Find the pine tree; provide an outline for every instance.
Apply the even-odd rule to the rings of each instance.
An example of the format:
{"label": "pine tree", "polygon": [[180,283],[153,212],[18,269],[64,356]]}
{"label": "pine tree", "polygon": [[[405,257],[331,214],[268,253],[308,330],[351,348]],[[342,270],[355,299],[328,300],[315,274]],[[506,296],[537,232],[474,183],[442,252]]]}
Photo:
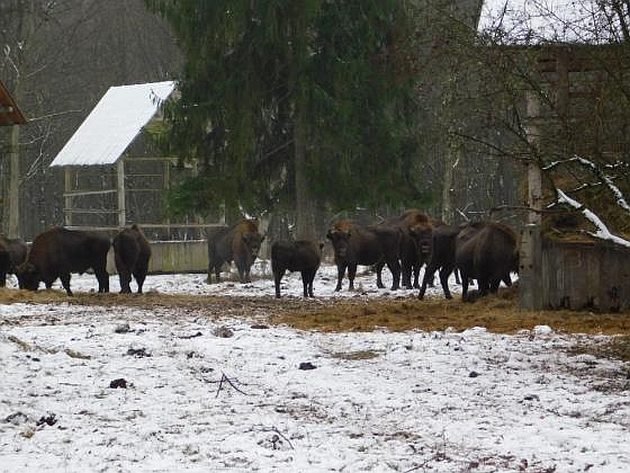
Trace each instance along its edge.
{"label": "pine tree", "polygon": [[274,208],[295,209],[299,236],[312,236],[312,202],[324,203],[332,209],[389,204],[413,205],[426,197],[413,173],[418,161],[416,82],[412,2],[348,0],[332,2],[321,0],[180,0],[147,0],[148,6],[168,20],[186,56],[185,72],[179,81],[180,98],[165,110],[168,129],[164,141],[182,159],[199,161],[201,174],[176,190],[174,208],[205,209],[222,204],[252,212]]}

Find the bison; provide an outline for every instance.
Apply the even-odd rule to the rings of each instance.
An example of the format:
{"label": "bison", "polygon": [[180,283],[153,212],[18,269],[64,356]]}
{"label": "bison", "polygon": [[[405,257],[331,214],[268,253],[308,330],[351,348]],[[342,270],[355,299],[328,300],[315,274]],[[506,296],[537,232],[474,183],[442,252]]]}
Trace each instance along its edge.
{"label": "bison", "polygon": [[137,293],[142,293],[143,284],[147,274],[149,262],[151,255],[151,249],[148,241],[140,228],[135,224],[130,227],[122,230],[114,237],[112,244],[114,250],[115,264],[119,277],[121,293],[132,293],[130,283],[133,275],[136,281],[137,287]]}
{"label": "bison", "polygon": [[6,275],[9,273],[15,273],[18,266],[22,264],[26,259],[27,251],[27,246],[25,242],[19,238],[13,239],[7,238],[3,235],[0,235],[0,287],[4,287],[6,284]]}
{"label": "bison", "polygon": [[422,300],[426,292],[426,288],[433,279],[435,272],[439,270],[439,278],[445,296],[448,300],[452,298],[448,284],[448,278],[455,268],[455,242],[460,228],[442,224],[433,227],[431,241],[430,256],[425,271],[422,284],[418,296]]}
{"label": "bison", "polygon": [[349,283],[349,290],[354,290],[354,280],[356,273],[357,265],[377,265],[377,287],[384,288],[381,277],[381,269],[386,263],[391,272],[393,279],[391,290],[399,289],[400,282],[400,266],[399,259],[401,232],[399,228],[385,225],[361,226],[349,220],[342,220],[334,223],[327,233],[327,238],[331,240],[334,251],[334,257],[338,272],[338,279],[335,291],[341,290],[343,277],[347,267]]}
{"label": "bison", "polygon": [[477,280],[480,296],[496,292],[502,280],[511,286],[510,273],[518,271],[518,259],[517,236],[514,230],[508,226],[497,222],[478,222],[463,227],[457,236],[455,257],[457,265],[461,273],[462,285],[462,300],[468,300],[468,287],[469,277]]}
{"label": "bison", "polygon": [[238,271],[240,283],[246,283],[251,282],[250,271],[253,263],[257,257],[262,243],[265,237],[258,232],[258,221],[251,219],[244,219],[231,227],[223,227],[208,238],[208,257],[209,261],[208,276],[208,282],[212,281],[210,276],[214,273],[216,277],[216,282],[220,282],[220,273],[222,265],[234,261]]}
{"label": "bison", "polygon": [[274,276],[275,294],[277,298],[281,298],[280,289],[280,282],[286,271],[300,271],[303,285],[303,293],[304,297],[314,297],[313,292],[313,281],[321,261],[321,251],[324,245],[321,243],[310,240],[299,240],[294,242],[282,241],[274,242],[271,248],[271,261],[272,271]]}
{"label": "bison", "polygon": [[70,286],[71,273],[82,273],[91,268],[94,272],[99,284],[98,293],[109,292],[109,276],[106,269],[108,252],[110,247],[110,241],[108,237],[98,233],[87,231],[71,230],[58,227],[54,227],[39,234],[34,240],[26,261],[18,267],[16,272],[20,289],[37,290],[40,282],[44,282],[46,288],[50,289],[55,279],[60,278],[63,287],[69,296],[73,296]]}

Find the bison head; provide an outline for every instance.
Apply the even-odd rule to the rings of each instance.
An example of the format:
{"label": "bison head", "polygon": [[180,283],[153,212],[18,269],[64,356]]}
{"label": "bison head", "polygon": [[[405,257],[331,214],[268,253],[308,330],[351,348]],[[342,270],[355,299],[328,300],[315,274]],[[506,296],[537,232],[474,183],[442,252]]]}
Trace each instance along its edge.
{"label": "bison head", "polygon": [[252,261],[257,258],[261,247],[262,242],[265,238],[265,236],[258,233],[246,233],[242,235],[242,239],[250,254],[252,258]]}
{"label": "bison head", "polygon": [[36,266],[29,262],[25,262],[17,268],[16,273],[18,280],[19,288],[34,291],[36,291],[38,288],[40,280],[40,275],[38,270]]}
{"label": "bison head", "polygon": [[430,256],[432,249],[433,228],[431,225],[422,223],[413,226],[408,230],[416,245],[419,257],[426,259]]}
{"label": "bison head", "polygon": [[334,229],[335,230],[329,230],[326,236],[330,239],[334,250],[335,255],[335,259],[345,259],[350,251],[350,238],[352,234],[350,230],[346,230],[346,231]]}

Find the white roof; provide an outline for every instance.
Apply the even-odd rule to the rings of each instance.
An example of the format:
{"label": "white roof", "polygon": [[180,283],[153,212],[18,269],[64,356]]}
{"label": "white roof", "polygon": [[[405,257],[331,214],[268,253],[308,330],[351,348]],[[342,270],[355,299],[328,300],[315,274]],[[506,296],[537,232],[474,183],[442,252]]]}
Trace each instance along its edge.
{"label": "white roof", "polygon": [[545,42],[582,43],[597,44],[620,40],[619,35],[620,30],[617,18],[610,5],[600,0],[485,0],[483,6],[478,29],[481,33],[486,33],[499,43],[534,44]]}
{"label": "white roof", "polygon": [[110,87],[89,115],[54,159],[50,166],[89,165],[105,165],[115,163],[141,130],[156,113],[160,105],[167,99],[174,89],[175,85],[173,81],[158,82]]}

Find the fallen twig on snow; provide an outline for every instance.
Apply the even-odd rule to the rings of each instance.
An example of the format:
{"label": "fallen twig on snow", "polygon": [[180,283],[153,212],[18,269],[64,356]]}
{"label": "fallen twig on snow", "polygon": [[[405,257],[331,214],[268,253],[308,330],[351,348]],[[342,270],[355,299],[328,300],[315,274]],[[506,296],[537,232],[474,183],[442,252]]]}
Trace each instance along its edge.
{"label": "fallen twig on snow", "polygon": [[234,384],[230,378],[225,375],[226,374],[222,372],[222,376],[220,380],[219,381],[218,380],[219,384],[215,397],[218,397],[219,394],[222,389],[224,381],[225,382],[226,382],[234,389],[238,392],[245,395],[249,395],[249,394],[243,391]]}

